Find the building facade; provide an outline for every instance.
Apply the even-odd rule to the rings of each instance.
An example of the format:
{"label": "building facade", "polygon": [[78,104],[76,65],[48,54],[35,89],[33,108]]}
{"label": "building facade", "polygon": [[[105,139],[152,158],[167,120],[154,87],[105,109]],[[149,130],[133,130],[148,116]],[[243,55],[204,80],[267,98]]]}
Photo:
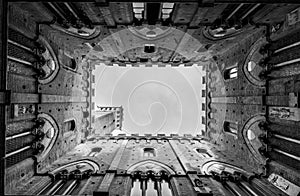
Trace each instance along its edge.
{"label": "building facade", "polygon": [[121,105],[121,107],[103,107],[97,106],[98,110],[97,110],[92,113],[93,117],[92,124],[93,130],[95,130],[95,134],[102,135],[108,134],[112,133],[115,129],[122,130],[123,113],[123,109]]}
{"label": "building facade", "polygon": [[[300,82],[299,78],[300,4],[295,0],[275,0],[271,2],[245,0],[244,5],[239,1],[216,0],[214,1],[161,3],[147,1],[143,3],[107,1],[75,2],[12,2],[0,1],[1,37],[0,101],[1,133],[1,165],[0,194],[23,195],[168,195],[299,195],[300,177],[299,169],[300,153],[299,132],[300,120],[299,97]],[[135,68],[142,66],[172,66],[201,64],[206,70],[204,89],[205,99],[205,115],[202,121],[205,129],[199,131],[199,135],[169,135],[157,134],[111,136],[105,129],[112,124],[122,128],[122,107],[102,107],[101,112],[114,112],[105,122],[94,117],[93,86],[94,81],[93,70],[101,63],[108,65],[131,66]]]}

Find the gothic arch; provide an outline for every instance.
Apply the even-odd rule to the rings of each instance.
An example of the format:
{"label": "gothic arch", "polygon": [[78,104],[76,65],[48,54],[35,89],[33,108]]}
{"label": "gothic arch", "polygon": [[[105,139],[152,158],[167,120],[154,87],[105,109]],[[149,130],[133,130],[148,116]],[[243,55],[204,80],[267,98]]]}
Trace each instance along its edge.
{"label": "gothic arch", "polygon": [[73,28],[69,28],[69,29],[63,27],[57,23],[53,24],[52,23],[51,27],[64,33],[72,36],[75,37],[85,40],[90,40],[96,38],[100,35],[101,31],[100,27],[96,27],[92,29],[89,29],[85,28],[90,32],[86,32],[86,35],[81,34],[78,32],[82,29]]}
{"label": "gothic arch", "polygon": [[60,68],[58,59],[54,51],[50,45],[46,40],[44,37],[40,36],[39,37],[37,41],[42,44],[41,45],[45,47],[47,52],[48,52],[50,56],[49,59],[50,60],[54,62],[55,69],[51,72],[51,74],[43,78],[39,78],[38,81],[41,84],[45,84],[49,83],[57,76],[59,69]]}
{"label": "gothic arch", "polygon": [[[44,113],[40,113],[39,115],[38,113],[38,118],[43,120],[45,123],[41,129],[41,131],[45,133],[45,140],[44,138],[41,142],[44,146],[45,147],[41,154],[37,155],[37,161],[40,162],[45,159],[47,155],[48,155],[55,143],[58,137],[59,133],[59,129],[58,125],[56,121],[53,117],[48,114]],[[47,136],[49,129],[51,132],[51,137],[49,136]]]}
{"label": "gothic arch", "polygon": [[135,171],[139,171],[147,169],[149,170],[156,171],[153,169],[156,169],[160,171],[163,170],[169,173],[170,174],[175,174],[175,171],[173,169],[166,165],[160,162],[152,160],[147,160],[143,161],[136,163],[132,165],[127,169],[127,173],[130,174]]}
{"label": "gothic arch", "polygon": [[77,123],[75,118],[74,117],[64,120],[64,125],[69,124],[70,124],[70,130],[68,131],[77,131]]}
{"label": "gothic arch", "polygon": [[[263,70],[263,68],[262,68],[258,65],[260,60],[263,58],[263,55],[259,53],[260,48],[267,43],[266,38],[264,37],[262,37],[254,43],[251,47],[243,66],[243,72],[245,76],[245,78],[252,84],[261,87],[265,85],[265,81],[259,79],[258,74],[260,73],[255,73]],[[251,64],[255,64],[254,65],[253,69],[252,66]],[[254,71],[252,74],[252,69]]]}
{"label": "gothic arch", "polygon": [[[256,160],[259,162],[263,162],[264,160],[260,153],[258,151],[258,147],[257,150],[255,148],[252,141],[249,140],[248,135],[248,130],[251,130],[251,126],[252,127],[258,124],[259,122],[264,121],[266,120],[264,116],[262,114],[258,114],[254,116],[253,116],[249,119],[247,121],[243,127],[242,132],[242,136],[245,142],[248,149]],[[258,141],[258,135],[257,133],[256,138]]]}
{"label": "gothic arch", "polygon": [[203,174],[208,174],[209,176],[211,169],[212,171],[213,167],[223,167],[224,169],[237,171],[241,173],[249,173],[247,172],[246,171],[242,169],[237,166],[233,165],[229,163],[223,162],[221,161],[211,160],[206,162],[202,165],[201,170]]}
{"label": "gothic arch", "polygon": [[239,29],[237,29],[233,27],[227,30],[226,30],[221,27],[220,27],[217,29],[211,29],[211,27],[205,27],[207,28],[203,28],[202,33],[205,38],[212,41],[216,41],[225,40],[229,38],[235,37],[235,36],[239,35],[244,32],[247,28]]}
{"label": "gothic arch", "polygon": [[91,160],[87,159],[81,159],[83,160],[79,160],[72,162],[68,163],[62,166],[60,166],[49,172],[49,174],[55,174],[69,167],[71,167],[79,164],[83,164],[87,166],[88,167],[94,171],[92,172],[96,172],[100,170],[100,166],[95,162]]}

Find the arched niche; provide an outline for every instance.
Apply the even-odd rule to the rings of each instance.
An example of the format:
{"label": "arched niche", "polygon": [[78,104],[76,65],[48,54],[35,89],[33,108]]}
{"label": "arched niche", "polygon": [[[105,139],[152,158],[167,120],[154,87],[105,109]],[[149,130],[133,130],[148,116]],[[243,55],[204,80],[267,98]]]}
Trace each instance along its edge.
{"label": "arched niche", "polygon": [[175,171],[173,169],[166,165],[162,163],[152,160],[147,160],[143,161],[136,163],[132,165],[127,169],[127,173],[130,174],[133,172],[138,171],[146,172],[149,171],[157,172],[164,171],[168,172],[168,174],[173,175],[175,174]]}
{"label": "arched niche", "polygon": [[265,81],[260,79],[259,76],[259,75],[263,69],[260,65],[259,67],[259,62],[265,57],[260,52],[261,47],[268,43],[267,42],[265,37],[262,37],[254,43],[251,47],[243,66],[243,74],[244,72],[246,79],[252,84],[261,87],[265,85]]}
{"label": "arched niche", "polygon": [[213,41],[217,41],[227,39],[238,35],[242,33],[247,28],[241,28],[235,27],[227,28],[223,27],[213,28],[210,26],[205,28],[204,28],[202,32],[204,37],[208,39]]}
{"label": "arched niche", "polygon": [[60,68],[58,59],[54,51],[50,45],[46,40],[44,37],[40,36],[39,37],[37,41],[37,42],[41,44],[44,48],[45,49],[42,55],[46,62],[42,65],[40,65],[40,68],[43,73],[45,73],[45,75],[44,76],[39,78],[38,81],[41,84],[45,84],[49,83],[56,77],[58,73]]}
{"label": "arched niche", "polygon": [[212,160],[213,161],[208,161],[203,164],[201,168],[202,173],[205,174],[210,175],[212,171],[225,171],[231,173],[238,172],[243,174],[247,174],[250,172],[248,172],[243,169],[242,169],[239,167],[225,162]]}
{"label": "arched niche", "polygon": [[150,147],[147,147],[143,148],[143,157],[155,157],[156,156],[156,152],[155,148]]}
{"label": "arched niche", "polygon": [[98,171],[100,171],[100,166],[95,162],[91,160],[87,159],[81,159],[83,160],[79,160],[72,162],[68,163],[62,166],[60,166],[47,173],[54,175],[58,173],[63,170],[66,170],[71,171],[80,168],[84,168],[84,170],[86,170],[91,169],[93,172],[94,173]]}
{"label": "arched niche", "polygon": [[259,123],[266,120],[264,116],[261,114],[257,114],[259,115],[256,115],[247,120],[242,130],[242,135],[243,139],[245,142],[248,149],[256,160],[260,163],[264,163],[265,160],[259,152],[258,150],[261,146],[262,145],[260,140],[259,140],[258,136],[263,133],[261,129],[258,126]]}
{"label": "arched niche", "polygon": [[209,158],[213,157],[212,153],[210,152],[205,148],[199,148],[201,147],[193,149],[202,157],[205,158]]}
{"label": "arched niche", "polygon": [[73,117],[72,119],[66,120],[64,122],[64,131],[66,132],[71,131],[75,131],[76,129],[76,121]]}
{"label": "arched niche", "polygon": [[74,37],[80,38],[86,40],[94,39],[100,35],[101,31],[100,27],[96,27],[92,28],[83,27],[79,29],[80,28],[70,27],[64,27],[57,23],[55,23],[50,26],[55,29],[65,33]]}
{"label": "arched niche", "polygon": [[40,162],[44,160],[49,153],[53,147],[58,137],[59,133],[59,128],[57,123],[53,117],[48,114],[44,113],[40,113],[37,117],[46,123],[42,126],[40,130],[45,134],[45,136],[41,142],[42,145],[44,145],[44,149],[40,154],[36,155],[37,161]]}
{"label": "arched niche", "polygon": [[238,69],[237,65],[234,67],[232,67],[224,70],[223,75],[224,80],[237,79],[238,75]]}
{"label": "arched niche", "polygon": [[66,70],[68,71],[75,72],[78,70],[78,63],[72,55],[61,49],[59,51],[58,58],[60,62],[62,67]]}

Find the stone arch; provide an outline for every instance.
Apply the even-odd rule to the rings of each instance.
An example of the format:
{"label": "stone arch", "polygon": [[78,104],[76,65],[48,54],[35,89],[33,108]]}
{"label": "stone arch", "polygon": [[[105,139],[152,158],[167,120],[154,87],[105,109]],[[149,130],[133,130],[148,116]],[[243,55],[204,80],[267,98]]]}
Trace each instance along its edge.
{"label": "stone arch", "polygon": [[[265,85],[265,81],[261,80],[258,75],[260,73],[255,73],[263,70],[264,69],[259,66],[259,62],[262,58],[263,60],[263,55],[259,53],[260,48],[267,43],[266,38],[264,37],[262,37],[253,44],[250,49],[246,59],[243,66],[243,72],[245,76],[245,78],[252,84],[261,87]],[[254,71],[249,71],[249,67],[251,63],[255,63],[256,64],[254,68],[251,68],[251,70],[253,69]]]}
{"label": "stone arch", "polygon": [[[205,38],[212,41],[218,41],[223,40],[234,37],[244,32],[247,28],[239,29],[235,29],[235,30],[231,32],[223,29],[218,32],[215,31],[219,29],[219,28],[214,30],[209,27],[205,27],[207,28],[203,28],[202,33]],[[220,32],[225,32],[221,34],[225,34],[222,36],[215,36],[217,35],[221,35]],[[222,28],[221,26],[220,28]]]}
{"label": "stone arch", "polygon": [[130,174],[135,171],[142,171],[146,169],[149,170],[156,171],[154,170],[159,170],[159,171],[163,170],[167,172],[168,172],[168,174],[174,175],[175,173],[175,171],[167,165],[163,163],[157,161],[151,160],[144,160],[146,161],[141,161],[136,163],[132,165],[127,169],[127,173]]}
{"label": "stone arch", "polygon": [[133,137],[128,137],[128,142],[132,141],[136,142],[137,140],[137,138]]}
{"label": "stone arch", "polygon": [[156,154],[156,149],[152,147],[144,147],[143,150],[143,156],[146,157],[155,157],[157,153]]}
{"label": "stone arch", "polygon": [[49,53],[50,57],[49,57],[54,63],[55,68],[51,73],[51,74],[43,78],[39,78],[38,81],[41,84],[46,84],[51,82],[57,75],[59,71],[60,67],[59,63],[58,58],[51,46],[46,40],[44,37],[40,36],[39,37],[37,41],[37,42],[41,43],[41,45],[45,47],[47,52]]}
{"label": "stone arch", "polygon": [[238,63],[235,63],[235,64],[231,66],[226,68],[222,71],[223,73],[223,78],[226,82],[227,81],[233,80],[238,78],[239,68],[239,67]]}
{"label": "stone arch", "polygon": [[75,118],[72,118],[64,120],[64,126],[68,126],[69,128],[68,132],[69,131],[76,131],[77,125],[76,119]]}
{"label": "stone arch", "polygon": [[[261,114],[256,114],[258,115],[253,116],[247,120],[243,127],[242,131],[242,135],[243,139],[245,142],[248,149],[253,156],[257,161],[261,163],[264,162],[264,159],[260,153],[259,153],[258,149],[259,148],[255,149],[254,144],[255,144],[254,142],[249,140],[248,137],[248,130],[251,130],[251,127],[258,125],[259,122],[267,120],[264,118],[266,117]],[[257,143],[261,141],[258,140],[258,133],[255,139],[257,140]],[[259,128],[258,130],[260,130]]]}
{"label": "stone arch", "polygon": [[237,171],[241,173],[245,173],[243,174],[249,173],[243,169],[240,168],[240,167],[221,161],[211,160],[209,161],[208,161],[202,164],[201,171],[204,174],[208,174],[209,176],[211,169],[212,171],[212,168],[217,166],[218,167],[223,168],[228,170],[226,171],[230,170]]}
{"label": "stone arch", "polygon": [[89,168],[93,170],[93,172],[101,171],[100,170],[100,166],[95,161],[88,159],[83,159],[81,160],[77,160],[58,167],[49,172],[49,174],[53,174],[53,175],[69,167],[70,167],[80,164],[84,164]]}
{"label": "stone arch", "polygon": [[[48,114],[44,113],[40,113],[37,117],[40,119],[42,119],[45,123],[41,129],[41,131],[45,133],[45,139],[44,139],[40,142],[44,145],[44,149],[40,154],[36,156],[38,162],[40,162],[46,158],[46,157],[49,153],[56,142],[57,139],[59,134],[59,127],[56,121],[53,117]],[[47,133],[50,131],[51,131],[51,133]]]}
{"label": "stone arch", "polygon": [[99,36],[101,32],[101,31],[100,27],[96,27],[92,29],[88,29],[89,32],[86,33],[86,35],[80,34],[80,29],[82,32],[82,29],[73,28],[73,27],[68,29],[63,27],[57,23],[53,24],[52,23],[51,27],[64,33],[72,36],[75,37],[86,40],[90,40],[95,38]]}

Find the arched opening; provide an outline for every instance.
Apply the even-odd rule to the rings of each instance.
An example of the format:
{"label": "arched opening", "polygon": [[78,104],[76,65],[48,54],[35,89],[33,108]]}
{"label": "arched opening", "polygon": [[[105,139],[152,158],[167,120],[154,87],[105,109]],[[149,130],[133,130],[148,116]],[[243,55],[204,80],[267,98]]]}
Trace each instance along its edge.
{"label": "arched opening", "polygon": [[212,155],[208,153],[206,149],[201,148],[197,148],[196,151],[200,156],[204,158],[208,158],[212,157]]}
{"label": "arched opening", "polygon": [[71,56],[68,55],[64,53],[62,54],[61,55],[61,60],[62,64],[64,67],[65,68],[69,70],[74,71],[77,69],[77,63],[75,59]]}
{"label": "arched opening", "polygon": [[156,155],[155,154],[155,150],[152,148],[144,148],[144,151],[143,156],[146,157],[155,157]]}
{"label": "arched opening", "polygon": [[97,147],[93,147],[95,148],[92,148],[90,153],[87,155],[90,156],[94,157],[98,155],[98,153],[100,153],[102,149],[103,148]]}
{"label": "arched opening", "polygon": [[262,145],[263,145],[260,140],[259,137],[259,135],[264,134],[264,131],[260,129],[259,123],[260,125],[260,123],[265,121],[265,117],[261,114],[260,114],[253,116],[249,119],[247,121],[244,126],[242,130],[241,129],[242,136],[247,147],[251,153],[253,158],[255,158],[258,162],[263,163],[265,160],[265,158],[261,155],[259,150]]}
{"label": "arched opening", "polygon": [[224,132],[232,134],[237,135],[238,129],[238,124],[237,122],[233,122],[225,121],[223,125]]}
{"label": "arched opening", "polygon": [[175,173],[174,172],[174,171],[166,165],[163,164],[158,162],[147,160],[149,161],[146,161],[140,162],[132,166],[127,170],[130,175],[131,173],[132,183],[132,188],[129,196],[151,195],[155,195],[172,196],[173,194],[171,185],[170,180],[170,175]]}
{"label": "arched opening", "polygon": [[88,179],[91,175],[100,169],[98,165],[94,162],[90,160],[79,160],[81,161],[76,161],[65,165],[58,168],[48,173],[51,174],[54,178],[54,180],[52,181],[43,188],[36,194],[38,195],[71,195],[75,188],[80,185],[81,181],[84,180]]}
{"label": "arched opening", "polygon": [[226,69],[224,72],[224,79],[226,80],[230,79],[234,79],[238,77],[238,68],[236,67],[231,67],[233,68]]}
{"label": "arched opening", "polygon": [[75,131],[76,127],[76,124],[74,119],[70,120],[69,120],[65,122],[64,123],[64,131],[66,132],[71,131]]}
{"label": "arched opening", "polygon": [[212,26],[207,28],[203,31],[203,35],[207,38],[211,40],[220,40],[229,38],[237,35],[243,32],[243,30],[241,26],[239,25],[236,25],[232,26]]}
{"label": "arched opening", "polygon": [[264,86],[266,81],[262,80],[261,75],[265,69],[261,66],[259,65],[265,57],[260,51],[261,49],[267,42],[265,38],[260,38],[262,39],[257,40],[251,47],[249,51],[248,55],[245,62],[243,66],[243,73],[244,73],[247,80],[251,83],[257,86]]}
{"label": "arched opening", "polygon": [[38,115],[38,118],[40,122],[44,122],[43,125],[44,126],[39,127],[39,131],[45,136],[42,139],[39,143],[40,146],[43,146],[43,149],[40,153],[36,155],[38,163],[45,159],[48,154],[54,145],[58,137],[59,133],[59,129],[57,124],[54,118],[48,114],[42,113]]}
{"label": "arched opening", "polygon": [[38,40],[39,45],[41,45],[42,46],[38,50],[41,56],[42,60],[41,62],[36,65],[38,65],[37,67],[39,71],[39,78],[38,76],[39,83],[44,84],[46,84],[52,81],[56,76],[59,70],[59,65],[57,57],[55,53],[49,43],[41,36],[40,36]]}

